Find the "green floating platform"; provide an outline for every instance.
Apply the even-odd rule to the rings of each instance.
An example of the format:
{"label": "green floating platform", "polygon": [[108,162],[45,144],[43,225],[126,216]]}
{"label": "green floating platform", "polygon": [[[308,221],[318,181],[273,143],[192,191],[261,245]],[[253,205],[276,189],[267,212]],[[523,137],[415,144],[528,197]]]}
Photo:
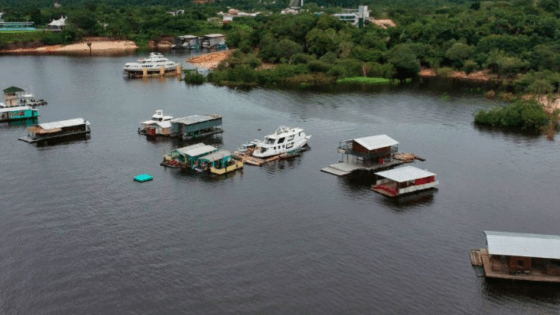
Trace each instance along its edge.
{"label": "green floating platform", "polygon": [[153,177],[148,174],[141,174],[134,177],[134,180],[138,182],[144,182],[148,181],[153,180]]}

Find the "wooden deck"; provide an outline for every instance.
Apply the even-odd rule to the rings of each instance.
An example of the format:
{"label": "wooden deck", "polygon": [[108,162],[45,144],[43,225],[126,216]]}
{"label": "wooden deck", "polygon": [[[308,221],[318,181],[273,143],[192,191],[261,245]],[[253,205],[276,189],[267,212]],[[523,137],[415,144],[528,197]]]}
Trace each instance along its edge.
{"label": "wooden deck", "polygon": [[507,263],[489,255],[487,249],[471,249],[470,253],[471,263],[474,266],[483,266],[484,270],[484,276],[491,278],[525,281],[551,282],[554,283],[560,283],[560,276],[551,275],[547,274],[545,270],[533,269],[527,272],[519,273],[510,273],[507,266]]}
{"label": "wooden deck", "polygon": [[300,156],[301,152],[305,151],[305,149],[301,149],[303,150],[297,152],[291,153],[284,153],[265,159],[255,157],[251,155],[245,154],[244,152],[236,151],[232,154],[234,158],[247,164],[255,166],[261,166],[268,163],[279,160],[283,160],[288,159],[295,157]]}
{"label": "wooden deck", "polygon": [[334,164],[328,166],[320,170],[337,176],[345,176],[355,171],[378,171],[383,170],[404,164],[405,163],[410,163],[416,160],[425,161],[425,159],[416,155],[411,153],[396,152],[392,161],[381,164],[375,164],[365,165],[354,158],[350,158],[345,163],[344,161]]}
{"label": "wooden deck", "polygon": [[367,171],[377,171],[385,169],[404,164],[404,162],[397,160],[393,160],[393,161],[382,164],[365,165],[356,163],[352,161],[333,164],[320,170],[337,176],[345,176],[353,172],[358,170]]}

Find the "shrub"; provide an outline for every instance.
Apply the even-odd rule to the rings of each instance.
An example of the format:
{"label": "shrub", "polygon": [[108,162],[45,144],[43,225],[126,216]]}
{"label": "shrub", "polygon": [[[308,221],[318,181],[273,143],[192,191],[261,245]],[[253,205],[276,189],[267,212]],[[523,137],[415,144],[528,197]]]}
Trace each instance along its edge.
{"label": "shrub", "polygon": [[447,77],[451,76],[451,74],[455,71],[451,68],[447,67],[441,67],[436,70],[436,74],[441,77]]}
{"label": "shrub", "polygon": [[478,68],[478,64],[473,60],[467,60],[464,65],[463,69],[467,75],[474,71]]}
{"label": "shrub", "polygon": [[184,79],[187,84],[199,85],[203,83],[204,83],[204,77],[195,70],[186,70],[185,73]]}
{"label": "shrub", "polygon": [[327,72],[331,67],[332,66],[324,62],[317,60],[312,60],[307,65],[310,72]]}
{"label": "shrub", "polygon": [[488,110],[481,110],[476,113],[474,117],[475,124],[488,125],[494,126],[519,128],[524,130],[537,131],[551,123],[551,118],[541,105],[534,101],[527,102],[517,101],[502,107],[498,107]]}
{"label": "shrub", "polygon": [[306,64],[310,61],[313,60],[313,57],[309,55],[302,53],[299,53],[292,55],[290,59],[290,63],[297,65],[302,64]]}

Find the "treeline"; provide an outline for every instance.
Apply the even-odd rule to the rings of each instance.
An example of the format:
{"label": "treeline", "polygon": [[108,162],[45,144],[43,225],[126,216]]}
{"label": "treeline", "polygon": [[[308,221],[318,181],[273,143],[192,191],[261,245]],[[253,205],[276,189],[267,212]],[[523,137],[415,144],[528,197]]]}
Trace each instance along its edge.
{"label": "treeline", "polygon": [[[422,67],[470,73],[479,70],[487,70],[505,83],[514,85],[519,92],[543,93],[558,92],[560,64],[560,9],[558,1],[541,0],[537,1],[513,1],[479,2],[433,8],[372,7],[375,18],[391,18],[398,26],[385,29],[371,23],[361,29],[341,21],[327,14],[304,13],[296,15],[273,15],[255,19],[236,19],[228,26],[228,45],[265,63],[295,65],[306,64],[310,72],[321,72],[334,77],[367,76],[373,72],[382,77],[395,77],[400,79],[415,76]],[[248,63],[230,62],[228,68],[219,71],[233,71],[236,67],[251,68]],[[317,5],[308,3],[308,8]]]}

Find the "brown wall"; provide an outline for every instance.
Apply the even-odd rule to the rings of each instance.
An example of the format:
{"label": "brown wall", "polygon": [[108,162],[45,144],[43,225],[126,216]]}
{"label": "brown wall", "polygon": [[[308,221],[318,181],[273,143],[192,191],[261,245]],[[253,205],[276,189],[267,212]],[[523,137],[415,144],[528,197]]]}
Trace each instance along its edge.
{"label": "brown wall", "polygon": [[531,261],[532,261],[530,257],[524,257],[508,256],[507,258],[508,268],[510,272],[521,271],[530,270],[531,268]]}

